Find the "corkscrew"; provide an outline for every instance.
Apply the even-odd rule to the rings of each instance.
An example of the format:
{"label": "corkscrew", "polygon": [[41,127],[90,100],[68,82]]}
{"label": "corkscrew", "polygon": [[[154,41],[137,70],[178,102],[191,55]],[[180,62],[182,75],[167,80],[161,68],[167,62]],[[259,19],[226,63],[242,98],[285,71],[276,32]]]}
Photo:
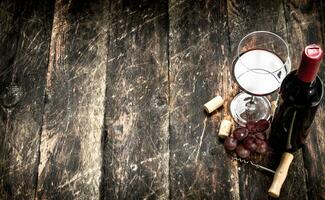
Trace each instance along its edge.
{"label": "corkscrew", "polygon": [[273,170],[268,168],[252,162],[253,161],[250,161],[243,159],[236,157],[238,156],[233,156],[232,159],[233,160],[237,161],[241,163],[248,164],[255,167],[257,169],[259,169],[273,174],[276,172]]}

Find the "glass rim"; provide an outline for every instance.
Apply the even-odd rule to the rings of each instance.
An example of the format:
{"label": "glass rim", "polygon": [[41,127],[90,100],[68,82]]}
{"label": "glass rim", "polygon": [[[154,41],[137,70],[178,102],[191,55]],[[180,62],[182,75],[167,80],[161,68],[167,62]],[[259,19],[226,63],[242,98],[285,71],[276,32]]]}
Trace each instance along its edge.
{"label": "glass rim", "polygon": [[290,59],[290,52],[289,47],[286,41],[281,37],[275,33],[269,31],[265,31],[263,30],[261,31],[254,31],[247,34],[242,38],[238,44],[237,50],[237,54],[236,57],[237,57],[241,54],[239,48],[245,39],[249,37],[254,34],[260,33],[264,33],[269,34],[276,37],[278,39],[285,45],[287,52],[287,56],[285,60]]}

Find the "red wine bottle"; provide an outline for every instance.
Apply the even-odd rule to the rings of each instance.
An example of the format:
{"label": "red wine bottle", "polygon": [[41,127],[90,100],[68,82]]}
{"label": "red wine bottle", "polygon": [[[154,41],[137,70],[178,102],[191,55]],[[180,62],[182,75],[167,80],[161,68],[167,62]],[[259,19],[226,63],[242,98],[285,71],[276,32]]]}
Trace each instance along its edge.
{"label": "red wine bottle", "polygon": [[323,57],[323,52],[320,46],[314,44],[306,47],[303,52],[302,55],[301,63],[298,70],[290,72],[283,81],[280,88],[279,100],[277,109],[276,109],[271,127],[270,144],[275,150],[281,152],[285,151],[290,152],[294,152],[304,144],[309,131],[309,129],[314,119],[318,107],[324,94],[323,82],[317,74],[319,70],[321,61]]}

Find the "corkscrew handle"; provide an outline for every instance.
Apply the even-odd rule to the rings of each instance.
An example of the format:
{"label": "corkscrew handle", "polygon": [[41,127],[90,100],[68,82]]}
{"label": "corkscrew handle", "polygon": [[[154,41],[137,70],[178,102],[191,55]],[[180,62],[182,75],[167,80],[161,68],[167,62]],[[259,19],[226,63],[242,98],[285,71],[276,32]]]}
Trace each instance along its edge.
{"label": "corkscrew handle", "polygon": [[277,199],[280,195],[281,188],[287,176],[290,165],[294,157],[293,154],[286,152],[282,154],[282,157],[279,165],[277,169],[276,170],[271,186],[268,191],[268,194],[273,197]]}

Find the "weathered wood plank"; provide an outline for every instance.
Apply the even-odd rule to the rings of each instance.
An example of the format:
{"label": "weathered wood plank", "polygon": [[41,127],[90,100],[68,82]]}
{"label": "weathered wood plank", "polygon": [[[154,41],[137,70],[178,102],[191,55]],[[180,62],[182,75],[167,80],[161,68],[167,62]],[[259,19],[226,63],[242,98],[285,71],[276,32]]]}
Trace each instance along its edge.
{"label": "weathered wood plank", "polygon": [[[264,0],[262,4],[260,1],[249,1],[233,0],[228,2],[228,16],[230,31],[230,39],[233,59],[236,57],[236,49],[239,42],[245,35],[253,31],[260,30],[266,30],[274,32],[279,32],[279,30],[284,29],[285,23],[283,12],[283,8],[281,6],[281,1],[269,2],[266,6]],[[240,195],[241,199],[268,199],[267,190],[270,185],[270,180],[271,176],[268,177],[267,175],[257,171],[250,166],[239,164],[239,173]],[[255,162],[263,165],[268,166],[267,158],[261,158]],[[252,12],[252,10],[256,10],[258,12]]]}
{"label": "weathered wood plank", "polygon": [[220,121],[224,114],[229,114],[222,109],[208,117],[203,108],[203,104],[216,95],[221,95],[227,100],[226,107],[228,102],[232,83],[230,74],[229,45],[226,1],[180,1],[172,0],[169,5],[170,21],[169,43],[170,73],[170,191],[172,199],[238,199],[237,163],[231,161],[230,156],[226,155],[222,142],[218,141],[217,133]]}
{"label": "weathered wood plank", "polygon": [[[316,200],[316,197],[320,199],[325,199],[325,158],[325,134],[324,136],[325,128],[325,98],[324,96],[321,104],[320,111],[318,111],[318,115],[316,117],[316,124],[315,122],[317,129],[317,137],[316,135],[318,145],[318,149],[316,149],[319,155],[315,157],[317,161],[319,157],[323,159],[319,161],[318,166],[315,170],[314,168],[313,171],[318,170],[322,172],[320,176],[319,173],[314,173],[315,177],[313,182],[316,182],[317,187],[316,192],[320,191],[319,192],[319,193],[314,195]],[[318,1],[316,4],[316,8],[318,8],[318,12],[321,18],[320,21],[322,35],[322,39],[323,43],[322,44],[323,50],[325,50],[325,1]],[[321,65],[321,69],[319,74],[324,83],[325,79],[325,59],[323,59],[323,61]],[[307,161],[307,163],[312,163],[314,158],[310,156],[310,162]],[[311,185],[315,184],[310,181],[310,185]],[[312,142],[313,145],[317,142]],[[311,177],[311,175],[308,176]]]}
{"label": "weathered wood plank", "polygon": [[105,134],[103,140],[104,159],[102,185],[103,199],[167,199],[169,195],[168,166],[169,162],[168,143],[168,121],[169,117],[168,108],[168,43],[167,36],[168,27],[167,0],[153,1],[141,0],[137,1],[121,0],[123,1],[111,1],[109,10],[110,16],[108,51],[108,60],[105,123]]}
{"label": "weathered wood plank", "polygon": [[[299,66],[301,52],[306,45],[313,43],[323,44],[324,48],[324,36],[322,36],[324,29],[322,31],[322,24],[324,28],[324,22],[320,21],[322,15],[324,15],[324,1],[303,1],[295,0],[293,1],[285,1],[285,6],[287,21],[291,23],[288,24],[288,33],[290,36],[290,42],[292,46],[293,58],[293,65],[297,67]],[[307,139],[305,147],[303,149],[304,158],[307,176],[308,199],[325,199],[325,144],[325,137],[324,133],[325,129],[325,117],[324,113],[325,111],[324,98],[315,118],[315,122]],[[325,68],[324,60],[321,66],[320,76],[324,81],[325,75]]]}
{"label": "weathered wood plank", "polygon": [[38,179],[37,198],[42,199],[98,199],[102,160],[101,143],[101,136],[104,114],[104,105],[107,50],[106,46],[107,38],[107,18],[105,12],[106,6],[104,1],[80,1],[74,0],[70,1],[56,0],[52,34],[46,88],[46,100],[44,119],[44,124],[41,135],[40,160]]}
{"label": "weathered wood plank", "polygon": [[4,92],[4,88],[13,83],[21,88],[25,91],[25,95],[17,105],[9,109],[4,107],[4,101],[1,102],[0,113],[0,156],[0,199],[33,199],[35,192],[37,176],[37,169],[39,157],[38,153],[43,110],[44,106],[44,89],[50,40],[51,26],[53,17],[54,1],[36,1],[1,1],[0,6],[0,82],[1,87],[0,93]]}
{"label": "weathered wood plank", "polygon": [[[0,87],[1,87],[1,91],[6,87],[5,80],[11,78],[11,72],[10,68],[14,61],[14,58],[17,50],[17,46],[19,35],[19,28],[21,24],[21,17],[22,16],[18,17],[18,13],[22,13],[21,3],[18,9],[16,2],[9,0],[5,1],[1,1],[0,4],[0,46],[0,66],[1,71],[0,71],[2,79]],[[0,126],[3,127],[5,126]]]}
{"label": "weathered wood plank", "polygon": [[[281,0],[273,1],[249,1],[234,0],[228,1],[229,21],[229,28],[234,31],[230,33],[231,46],[234,53],[241,38],[250,32],[258,30],[265,30],[277,33],[278,34],[285,39],[289,39],[286,30],[286,24],[283,3]],[[249,166],[242,166],[239,171],[240,191],[240,197],[243,199],[268,199],[267,191],[271,184],[272,176],[259,172]],[[306,199],[306,192],[305,176],[301,151],[295,155],[295,160],[290,169],[289,175],[281,192],[281,199]],[[276,169],[279,159],[279,155],[270,155],[268,156],[261,157],[254,162]]]}
{"label": "weathered wood plank", "polygon": [[[11,81],[12,76],[12,72],[11,65],[13,64],[17,49],[17,45],[19,37],[19,32],[15,29],[17,29],[17,25],[21,20],[15,20],[15,15],[18,11],[16,3],[11,1],[2,1],[0,4],[0,48],[0,74],[1,78],[0,91],[0,98],[2,98],[4,91],[5,87],[7,87]],[[6,136],[10,134],[9,127],[11,120],[8,118],[11,118],[10,111],[4,108],[2,104],[3,104],[2,99],[0,99],[1,106],[0,113],[1,118],[0,119],[0,198],[3,199],[8,198],[8,196],[12,196],[11,188],[8,187],[11,183],[9,175],[10,173],[10,162],[6,160],[10,157],[10,148],[6,143]]]}

